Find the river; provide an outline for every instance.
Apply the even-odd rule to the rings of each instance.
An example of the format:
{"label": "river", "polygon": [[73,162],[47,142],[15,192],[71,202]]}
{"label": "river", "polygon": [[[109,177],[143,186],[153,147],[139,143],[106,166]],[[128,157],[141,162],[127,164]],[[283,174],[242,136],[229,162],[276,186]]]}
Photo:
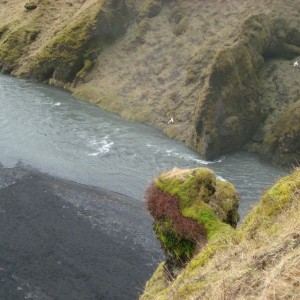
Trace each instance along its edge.
{"label": "river", "polygon": [[67,92],[44,85],[2,76],[0,76],[0,151],[1,155],[0,162],[5,166],[13,166],[19,162],[46,173],[88,185],[101,187],[113,191],[118,192],[142,201],[145,188],[154,177],[161,172],[177,167],[182,168],[193,167],[208,167],[214,170],[216,174],[233,183],[241,196],[240,207],[243,216],[251,204],[256,201],[263,191],[269,186],[280,176],[284,174],[282,170],[259,160],[257,156],[244,152],[240,152],[224,156],[217,160],[212,162],[205,161],[196,153],[188,148],[182,143],[167,138],[161,131],[146,125],[127,121],[114,114],[102,110],[85,102],[74,99]]}
{"label": "river", "polygon": [[[40,172],[57,178],[92,187],[99,188],[122,195],[126,198],[127,204],[119,207],[127,207],[130,201],[134,202],[138,207],[137,211],[146,216],[142,203],[144,190],[153,178],[161,172],[177,167],[181,168],[208,167],[214,170],[217,175],[234,184],[240,196],[240,213],[243,217],[249,208],[257,201],[259,197],[278,177],[282,176],[285,172],[267,163],[260,161],[257,156],[244,152],[239,152],[221,157],[215,161],[205,161],[196,153],[188,148],[182,143],[169,139],[159,130],[147,125],[127,121],[114,114],[102,110],[86,102],[74,99],[70,94],[65,91],[41,84],[0,75],[0,163],[5,170],[16,167]],[[88,209],[90,216],[98,209],[95,200],[85,201],[85,193],[76,191],[80,194],[80,200],[71,203],[83,208],[81,214]],[[127,218],[134,218],[131,212],[123,215],[122,223],[118,224],[111,220],[106,222],[105,232],[109,232],[112,226],[122,227]],[[57,195],[65,201],[70,201],[68,195],[61,195],[63,190],[62,185],[56,184],[51,185]],[[149,263],[154,265],[159,258],[158,247],[153,241],[154,237],[150,236],[154,260]],[[114,207],[106,211],[106,217],[113,219],[116,214],[116,201]],[[143,228],[139,228],[139,236],[143,235],[143,230],[147,231],[147,235],[151,235],[146,227],[151,226],[149,220]],[[149,240],[145,240],[137,242],[145,248]],[[135,226],[129,227],[128,231],[134,231]],[[85,299],[81,293],[78,299]],[[72,295],[72,299],[76,299],[76,295]],[[135,220],[136,224],[141,221]]]}

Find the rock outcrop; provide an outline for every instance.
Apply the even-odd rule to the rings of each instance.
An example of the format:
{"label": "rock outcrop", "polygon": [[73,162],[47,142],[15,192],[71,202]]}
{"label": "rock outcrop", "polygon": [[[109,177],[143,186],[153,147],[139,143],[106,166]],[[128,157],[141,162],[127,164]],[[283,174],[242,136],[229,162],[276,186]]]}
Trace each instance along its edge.
{"label": "rock outcrop", "polygon": [[262,299],[290,299],[297,298],[300,293],[300,278],[299,274],[300,262],[300,221],[299,217],[300,211],[300,169],[296,169],[292,174],[281,179],[263,195],[258,204],[253,208],[239,227],[215,238],[207,241],[206,245],[192,259],[180,273],[175,278],[171,278],[165,274],[165,263],[161,264],[146,285],[145,290],[140,299],[154,299],[158,300],[167,299]]}
{"label": "rock outcrop", "polygon": [[[184,142],[207,159],[213,160],[220,155],[241,149],[259,153],[261,157],[277,164],[286,166],[297,165],[300,159],[299,138],[299,105],[300,93],[299,78],[300,66],[292,64],[300,59],[300,14],[298,1],[262,0],[165,1],[159,0],[105,0],[35,1],[15,0],[0,2],[0,70],[5,73],[34,79],[69,89],[76,96],[133,120],[150,123],[162,129],[169,136]],[[34,10],[23,8],[29,3],[38,4]],[[172,116],[175,123],[166,124]]]}
{"label": "rock outcrop", "polygon": [[166,260],[164,266],[166,274],[171,277],[175,277],[184,265],[210,241],[231,231],[232,227],[236,227],[239,217],[237,210],[238,208],[238,197],[234,188],[230,183],[217,179],[215,175],[211,170],[204,168],[182,170],[176,169],[166,173],[162,173],[159,177],[155,179],[145,192],[147,208],[154,219],[154,229],[166,255]]}
{"label": "rock outcrop", "polygon": [[[214,159],[221,154],[227,153],[241,148],[247,143],[263,143],[262,147],[258,146],[257,151],[264,154],[263,156],[279,164],[295,163],[299,157],[299,129],[300,119],[294,119],[296,124],[293,128],[285,126],[285,132],[280,132],[274,128],[265,129],[268,124],[264,121],[273,114],[275,101],[276,101],[276,114],[277,121],[283,125],[289,110],[294,110],[298,95],[290,96],[287,88],[280,96],[280,101],[275,100],[279,96],[274,91],[270,101],[270,95],[265,95],[263,86],[265,80],[269,80],[271,71],[269,66],[264,66],[272,59],[272,65],[276,71],[275,61],[282,61],[295,58],[300,55],[300,31],[296,24],[300,25],[268,14],[262,13],[247,18],[242,25],[238,39],[232,45],[220,48],[215,55],[208,78],[201,92],[196,111],[195,131],[192,143],[207,159]],[[257,134],[259,126],[264,128],[265,134],[259,141],[251,138]],[[295,71],[289,62],[290,67],[289,74]],[[286,84],[276,80],[279,87]],[[269,71],[268,77],[261,74],[266,75],[266,67]],[[293,89],[292,82],[290,82],[291,91]]]}

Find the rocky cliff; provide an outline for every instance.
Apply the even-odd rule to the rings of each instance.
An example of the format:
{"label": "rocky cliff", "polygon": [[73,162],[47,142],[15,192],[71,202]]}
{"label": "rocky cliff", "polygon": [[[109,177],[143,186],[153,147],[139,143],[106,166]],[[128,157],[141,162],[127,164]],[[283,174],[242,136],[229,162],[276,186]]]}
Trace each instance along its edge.
{"label": "rocky cliff", "polygon": [[[193,251],[189,261],[181,264],[180,269],[176,274],[169,272],[170,266],[169,255],[166,256],[166,261],[161,264],[146,285],[144,292],[140,299],[146,300],[183,299],[293,299],[299,298],[300,290],[300,196],[300,169],[296,169],[292,174],[281,179],[263,195],[258,204],[253,208],[239,227],[234,229],[224,223],[225,219],[217,211],[228,211],[237,207],[235,193],[226,193],[225,197],[219,197],[222,193],[222,189],[215,189],[216,198],[206,201],[214,194],[213,189],[207,189],[213,182],[212,172],[187,170],[160,176],[155,182],[156,186],[161,191],[159,196],[151,187],[150,191],[159,201],[165,189],[174,196],[175,192],[179,195],[179,205],[182,215],[192,219],[205,229],[198,236],[200,247]],[[179,249],[189,254],[190,248],[183,244],[181,232],[176,231],[176,222],[166,213],[166,209],[174,199],[164,197],[164,205],[159,207],[159,214],[153,209],[152,200],[147,191],[146,196],[149,211],[154,216],[154,227],[164,249],[168,248],[167,255],[172,249],[175,253]],[[199,182],[199,172],[206,175]],[[218,203],[219,210],[214,209],[212,203]],[[216,220],[217,215],[220,226],[212,225]],[[192,178],[197,185],[190,184]],[[182,173],[190,175],[182,178]],[[198,192],[194,195],[195,187]],[[203,241],[203,236],[208,238]],[[189,200],[187,204],[186,195]]]}
{"label": "rocky cliff", "polygon": [[[263,158],[282,165],[297,164],[300,158],[300,66],[293,63],[300,60],[300,1],[264,0],[211,0],[164,1],[160,0],[71,0],[67,1],[41,0],[30,1],[24,0],[0,0],[0,68],[3,73],[34,79],[66,88],[77,96],[130,119],[150,123],[164,130],[170,137],[183,141],[208,159],[213,159],[220,155],[243,148],[260,154]],[[172,116],[175,123],[166,124]]]}

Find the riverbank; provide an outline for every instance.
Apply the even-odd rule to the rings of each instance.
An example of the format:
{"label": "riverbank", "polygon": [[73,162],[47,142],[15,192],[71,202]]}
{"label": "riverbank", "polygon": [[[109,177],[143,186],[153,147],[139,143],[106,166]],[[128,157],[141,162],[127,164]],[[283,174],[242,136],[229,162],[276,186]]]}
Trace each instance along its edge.
{"label": "riverbank", "polygon": [[[140,0],[122,1],[110,0],[34,1],[37,7],[31,10],[24,9],[27,0],[0,1],[0,72],[19,77],[28,78],[65,88],[76,96],[129,119],[149,123],[164,131],[169,137],[184,142],[208,161],[240,149],[257,153],[264,159],[285,167],[299,164],[300,102],[299,98],[300,90],[298,83],[299,69],[300,51],[299,10],[297,1],[272,0],[268,1],[239,0],[185,1]],[[168,123],[173,117],[174,123]]]}
{"label": "riverbank", "polygon": [[142,290],[145,282],[153,271],[161,257],[161,251],[152,230],[152,223],[144,209],[143,203],[116,193],[111,193],[101,189],[90,187],[53,177],[22,167],[8,168],[0,167],[0,276],[1,284],[0,299],[110,299],[135,299]]}

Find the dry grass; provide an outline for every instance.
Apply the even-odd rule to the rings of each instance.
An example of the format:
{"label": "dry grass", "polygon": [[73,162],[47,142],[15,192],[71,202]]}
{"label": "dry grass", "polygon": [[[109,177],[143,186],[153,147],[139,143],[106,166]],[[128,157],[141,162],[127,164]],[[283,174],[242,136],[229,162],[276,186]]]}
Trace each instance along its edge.
{"label": "dry grass", "polygon": [[[97,66],[75,90],[83,99],[90,87],[96,88],[102,94],[107,94],[107,90],[115,97],[110,100],[120,99],[125,105],[102,105],[105,109],[112,110],[127,118],[151,123],[162,129],[171,137],[186,142],[191,137],[193,129],[195,106],[199,98],[199,94],[209,72],[210,65],[217,50],[224,45],[233,43],[238,37],[241,24],[246,17],[250,14],[261,12],[272,12],[282,15],[299,14],[298,1],[266,0],[203,0],[199,1],[189,0],[187,1],[163,1],[163,8],[159,15],[147,20],[147,30],[144,34],[142,44],[135,42],[137,26],[137,22],[132,22],[125,36],[103,50],[99,56]],[[41,15],[41,30],[36,39],[29,47],[18,63],[18,68],[14,70],[13,75],[25,74],[30,63],[43,47],[74,18],[89,6],[95,4],[96,0],[38,1],[38,8],[31,12],[25,12],[24,5],[28,0],[13,0],[11,1],[0,1],[0,26],[9,23],[11,30],[24,26],[37,14]],[[185,21],[184,34],[174,34],[174,24],[171,17],[175,10]],[[133,10],[139,10],[142,5],[143,0],[127,0],[128,6]],[[167,122],[173,115],[175,124],[167,127]],[[89,101],[103,104],[96,99]]]}
{"label": "dry grass", "polygon": [[[238,37],[241,20],[245,19],[250,13],[277,11],[282,11],[288,14],[295,9],[296,4],[280,0],[269,1],[235,0],[191,1],[173,1],[164,5],[160,14],[154,18],[148,20],[148,29],[143,38],[144,44],[134,43],[137,24],[133,23],[128,30],[126,35],[116,43],[103,51],[98,60],[98,65],[91,75],[90,80],[87,84],[96,86],[100,89],[109,90],[125,100],[132,113],[137,112],[145,105],[151,107],[150,115],[147,119],[158,127],[164,129],[168,135],[181,140],[185,140],[193,122],[195,105],[198,99],[200,87],[204,82],[210,64],[217,49],[226,44],[231,43]],[[177,35],[173,33],[174,27],[170,19],[170,14],[176,6],[183,16],[188,18],[188,26],[183,34]],[[167,126],[167,122],[173,115],[175,123],[173,126]],[[134,1],[137,7],[142,1]]]}

